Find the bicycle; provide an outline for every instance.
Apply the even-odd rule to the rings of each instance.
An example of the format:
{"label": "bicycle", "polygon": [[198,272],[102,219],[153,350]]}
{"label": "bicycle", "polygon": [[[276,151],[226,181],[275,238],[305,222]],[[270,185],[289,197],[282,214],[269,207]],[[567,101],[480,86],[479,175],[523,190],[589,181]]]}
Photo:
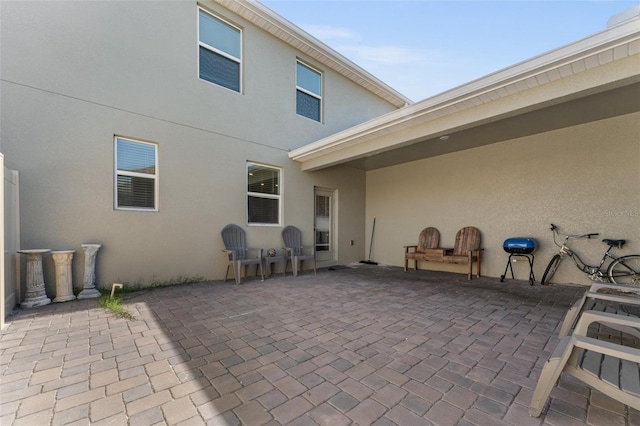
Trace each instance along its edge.
{"label": "bicycle", "polygon": [[[598,266],[588,265],[581,259],[579,255],[567,246],[568,241],[571,239],[591,238],[599,235],[598,233],[592,233],[580,235],[563,235],[559,234],[557,225],[551,224],[551,228],[554,244],[561,248],[559,252],[553,256],[546,269],[542,277],[541,286],[549,281],[556,271],[564,258],[570,257],[576,265],[577,268],[586,274],[594,281],[605,282],[622,285],[631,285],[640,286],[640,255],[630,255],[617,257],[609,252],[615,247],[619,249],[626,245],[626,240],[622,239],[603,239],[602,241],[609,246],[602,258]],[[611,261],[605,272],[602,268],[607,258]],[[565,238],[561,245],[556,241],[556,236]]]}

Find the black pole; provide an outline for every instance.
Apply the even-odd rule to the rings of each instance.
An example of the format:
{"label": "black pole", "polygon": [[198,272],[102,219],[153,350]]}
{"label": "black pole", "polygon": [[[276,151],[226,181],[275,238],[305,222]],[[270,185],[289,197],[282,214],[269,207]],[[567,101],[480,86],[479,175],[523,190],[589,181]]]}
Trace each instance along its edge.
{"label": "black pole", "polygon": [[374,215],[373,222],[372,231],[370,244],[369,257],[367,260],[363,260],[359,262],[365,264],[377,265],[378,263],[371,260],[372,249],[374,237],[376,220],[376,218]]}

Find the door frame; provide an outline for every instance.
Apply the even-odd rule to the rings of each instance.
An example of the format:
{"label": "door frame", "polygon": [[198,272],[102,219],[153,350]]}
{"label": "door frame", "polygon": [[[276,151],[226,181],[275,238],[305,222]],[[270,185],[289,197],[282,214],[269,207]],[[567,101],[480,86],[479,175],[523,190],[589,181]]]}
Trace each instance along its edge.
{"label": "door frame", "polygon": [[[316,257],[316,261],[328,265],[336,264],[338,259],[337,216],[338,207],[337,198],[337,189],[315,186],[314,189],[314,199],[313,236],[314,252]],[[330,213],[329,234],[329,251],[325,252],[316,250],[317,212],[317,207],[316,200],[318,195],[327,196],[330,200],[329,215]]]}

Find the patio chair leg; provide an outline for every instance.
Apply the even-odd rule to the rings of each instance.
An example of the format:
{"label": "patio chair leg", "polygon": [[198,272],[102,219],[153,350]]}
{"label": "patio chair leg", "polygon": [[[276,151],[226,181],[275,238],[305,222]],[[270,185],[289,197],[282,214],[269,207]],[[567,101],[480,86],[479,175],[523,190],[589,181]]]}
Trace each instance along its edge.
{"label": "patio chair leg", "polygon": [[294,260],[292,262],[293,269],[293,273],[294,277],[297,277],[298,273],[298,260],[294,258]]}
{"label": "patio chair leg", "polygon": [[551,392],[559,378],[565,366],[572,351],[573,344],[570,337],[566,337],[561,340],[542,370],[532,398],[529,411],[529,415],[533,417],[539,417],[541,414],[547,402]]}
{"label": "patio chair leg", "polygon": [[238,262],[234,265],[235,281],[236,285],[240,284],[241,280],[241,264],[242,263]]}
{"label": "patio chair leg", "polygon": [[261,261],[258,265],[260,270],[261,280],[261,282],[264,282],[264,274],[263,265]]}

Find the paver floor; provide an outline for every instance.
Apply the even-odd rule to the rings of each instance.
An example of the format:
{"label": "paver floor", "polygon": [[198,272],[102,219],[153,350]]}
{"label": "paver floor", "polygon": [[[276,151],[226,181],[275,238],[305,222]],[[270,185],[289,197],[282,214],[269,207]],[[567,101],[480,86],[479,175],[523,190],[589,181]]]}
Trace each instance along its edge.
{"label": "paver floor", "polygon": [[83,300],[16,311],[0,335],[0,425],[261,425],[266,424],[317,425],[627,425],[640,424],[640,414],[564,375],[553,392],[547,413],[538,419],[528,417],[528,406],[542,366],[557,343],[558,326],[569,306],[585,289],[573,286],[528,286],[528,282],[485,278],[467,281],[465,275],[420,271],[403,272],[401,268],[354,264],[347,269],[257,280],[251,278],[238,287],[229,281],[186,285],[125,294],[123,303],[136,320],[119,319],[99,307],[96,300]]}

